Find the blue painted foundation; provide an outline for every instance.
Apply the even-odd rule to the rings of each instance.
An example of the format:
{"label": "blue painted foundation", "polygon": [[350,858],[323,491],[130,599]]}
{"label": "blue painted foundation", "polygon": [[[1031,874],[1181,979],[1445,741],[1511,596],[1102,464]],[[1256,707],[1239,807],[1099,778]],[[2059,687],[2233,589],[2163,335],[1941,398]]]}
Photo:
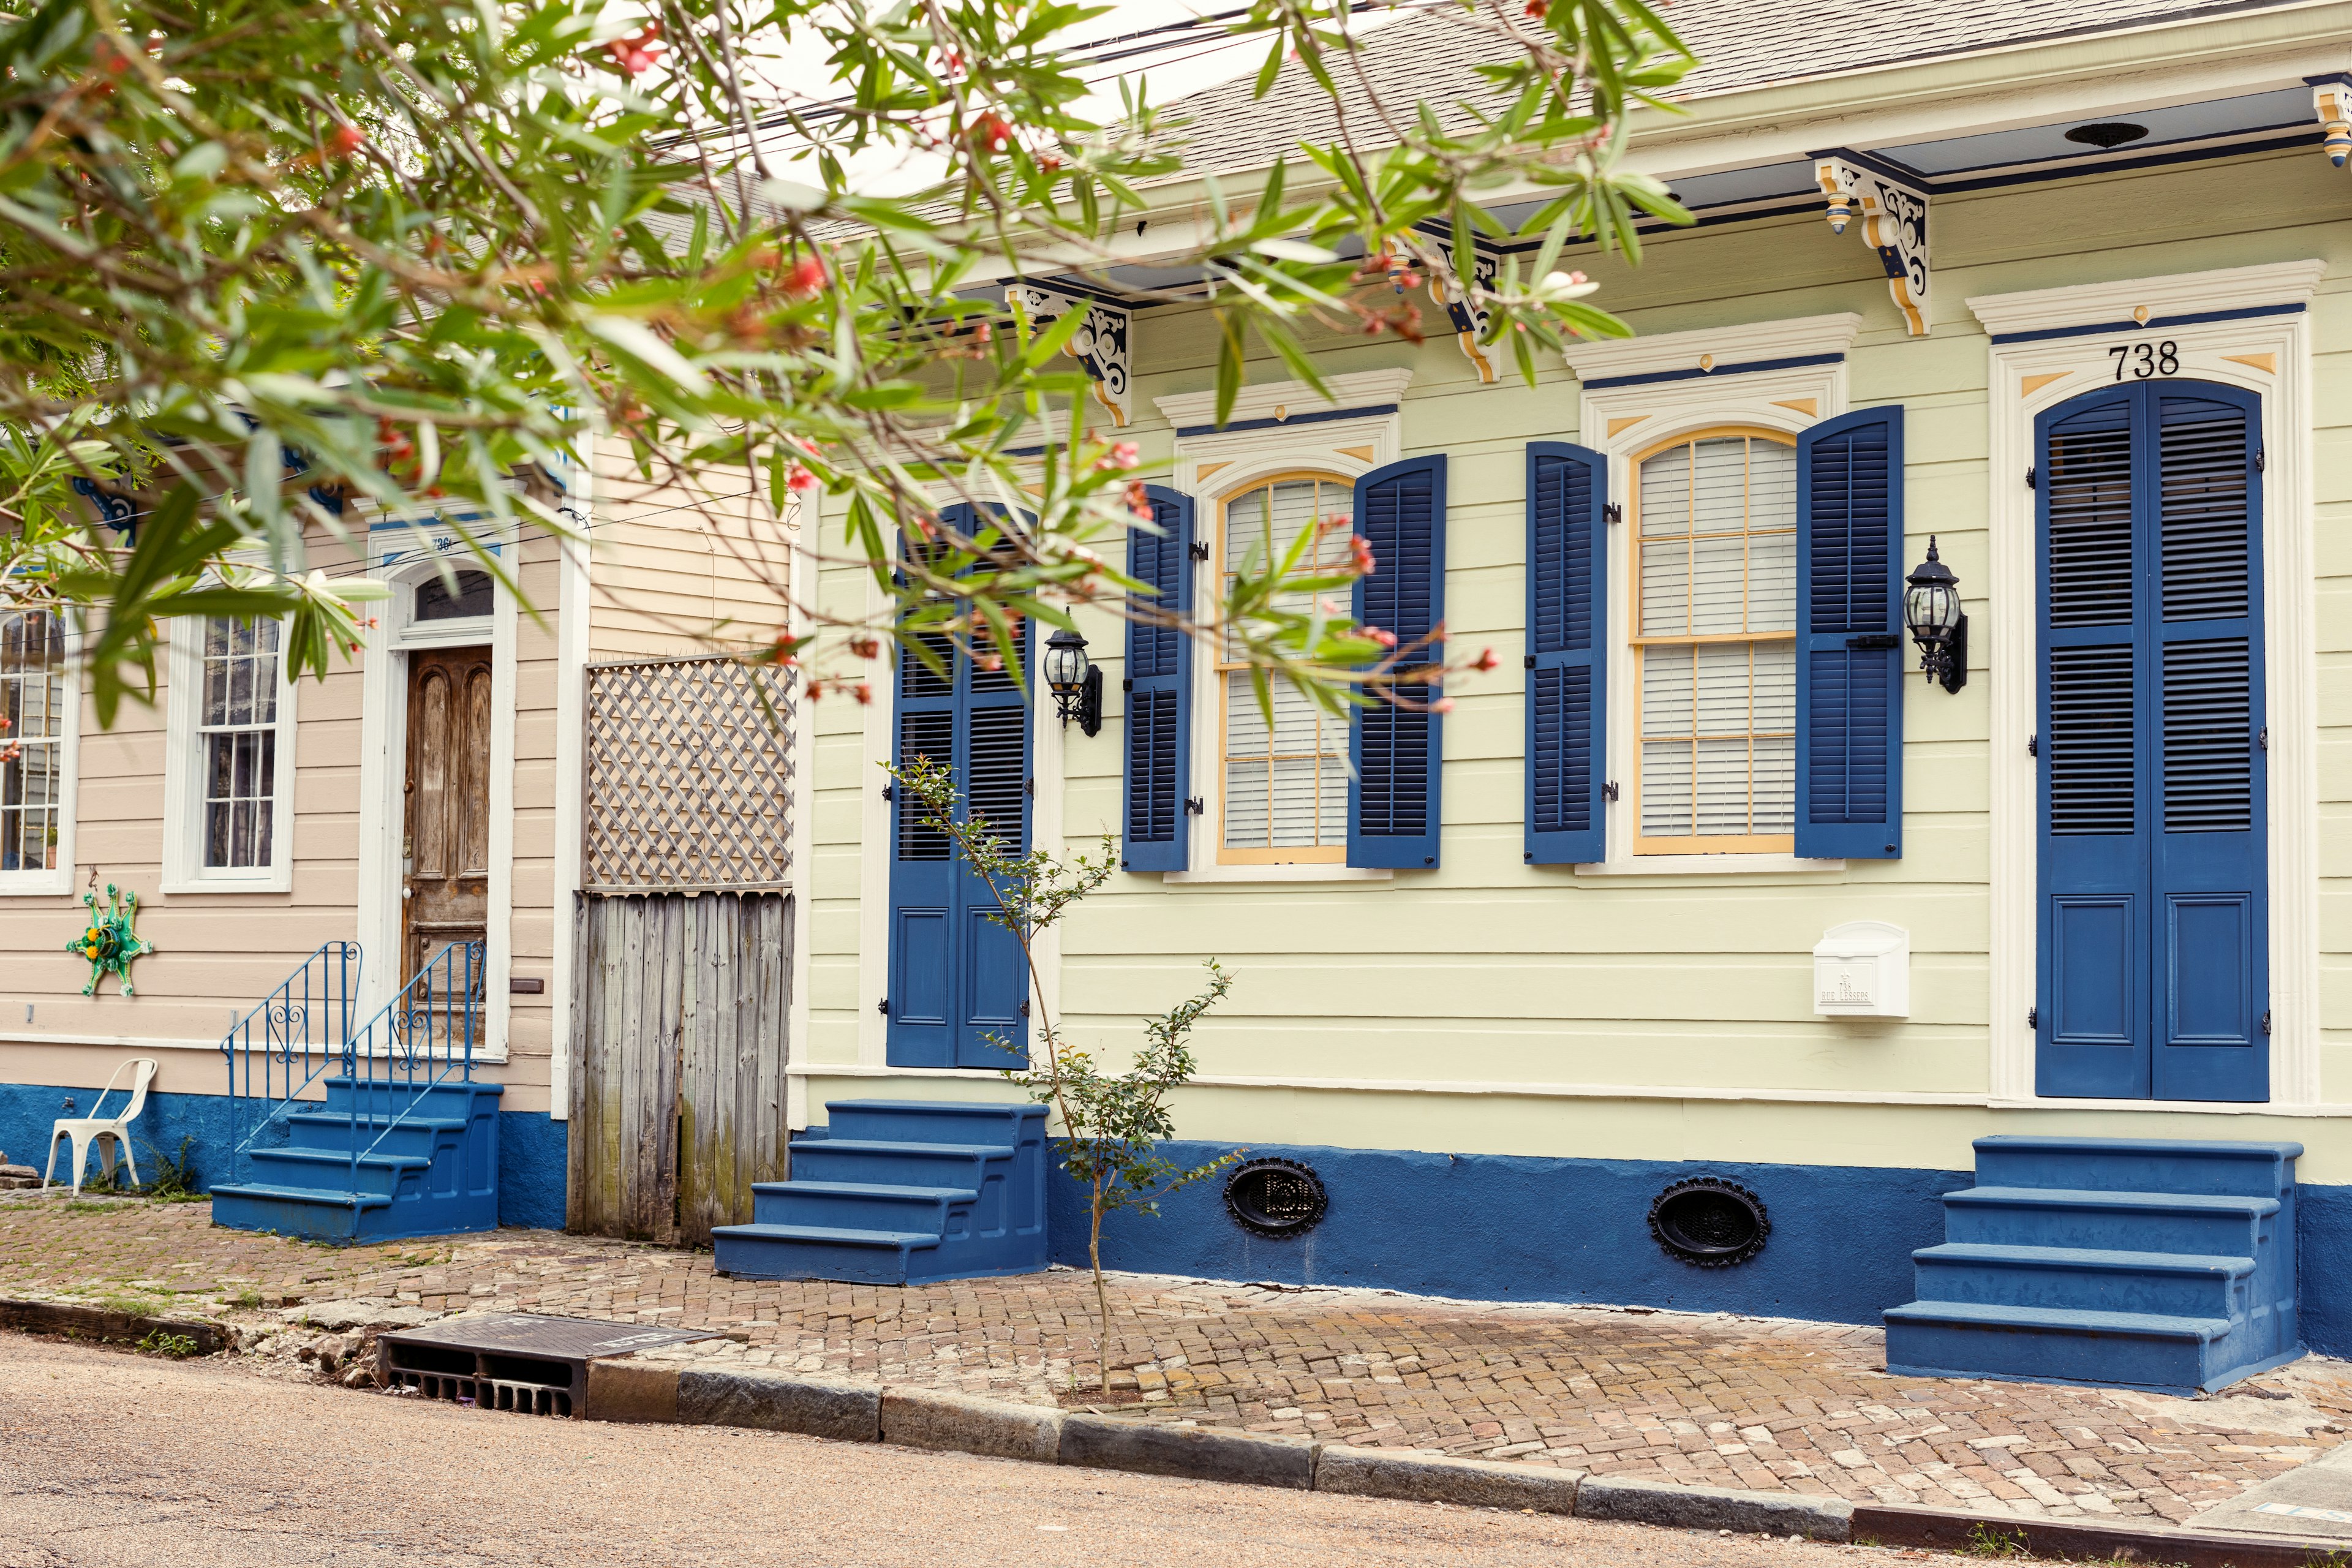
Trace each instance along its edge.
{"label": "blue painted foundation", "polygon": [[[499,1223],[503,1226],[561,1229],[564,1225],[567,1171],[566,1129],[544,1112],[501,1110],[499,1120]],[[226,1171],[228,1151],[228,1100],[218,1095],[151,1092],[145,1110],[132,1128],[133,1148],[145,1172],[151,1144],[176,1156],[184,1135],[195,1140],[189,1149],[200,1189],[207,1191]],[[97,1094],[92,1089],[0,1083],[0,1145],[12,1162],[44,1168],[49,1127],[59,1117],[89,1114]],[[64,1179],[67,1152],[59,1152],[58,1177]],[[108,1098],[109,1109],[121,1102],[120,1094]],[[64,1109],[69,1098],[77,1109]]]}

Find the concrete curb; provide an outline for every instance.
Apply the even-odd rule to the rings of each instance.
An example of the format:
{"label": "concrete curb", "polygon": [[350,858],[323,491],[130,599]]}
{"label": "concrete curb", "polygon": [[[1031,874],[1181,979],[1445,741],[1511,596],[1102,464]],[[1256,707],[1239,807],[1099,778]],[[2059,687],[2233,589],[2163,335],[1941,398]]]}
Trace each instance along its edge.
{"label": "concrete curb", "polygon": [[1700,1488],[1614,1477],[1588,1476],[1577,1492],[1576,1511],[1580,1517],[1685,1528],[1800,1536],[1820,1541],[1843,1542],[1850,1539],[1854,1505],[1839,1498]]}
{"label": "concrete curb", "polygon": [[901,1446],[1053,1464],[1058,1462],[1066,1418],[1059,1410],[1010,1405],[963,1394],[902,1385],[885,1385],[880,1397],[880,1441]]}
{"label": "concrete curb", "polygon": [[1325,1445],[1318,1458],[1313,1489],[1332,1493],[1572,1515],[1578,1511],[1579,1484],[1586,1479],[1582,1472],[1545,1467],[1460,1459]]}
{"label": "concrete curb", "polygon": [[879,1441],[881,1393],[879,1386],[821,1381],[770,1379],[733,1373],[685,1369],[677,1374],[677,1421],[682,1424],[742,1426],[860,1442]]}
{"label": "concrete curb", "polygon": [[111,1342],[136,1344],[152,1334],[184,1337],[194,1342],[198,1354],[211,1354],[230,1347],[236,1342],[233,1330],[212,1321],[174,1320],[141,1316],[107,1309],[67,1303],[0,1299],[0,1327],[38,1333],[59,1333]]}
{"label": "concrete curb", "polygon": [[1173,1426],[1095,1415],[1065,1415],[1057,1457],[1062,1465],[1115,1469],[1191,1479],[1303,1489],[1314,1487],[1317,1455],[1323,1446],[1200,1426]]}
{"label": "concrete curb", "polygon": [[2238,1534],[2171,1526],[2143,1526],[2052,1521],[1932,1509],[1863,1504],[1853,1507],[1851,1538],[1855,1542],[1891,1546],[1909,1546],[1987,1554],[1989,1546],[2000,1554],[2103,1562],[2149,1562],[2173,1568],[2305,1568],[2331,1561],[2331,1542],[2318,1539]]}

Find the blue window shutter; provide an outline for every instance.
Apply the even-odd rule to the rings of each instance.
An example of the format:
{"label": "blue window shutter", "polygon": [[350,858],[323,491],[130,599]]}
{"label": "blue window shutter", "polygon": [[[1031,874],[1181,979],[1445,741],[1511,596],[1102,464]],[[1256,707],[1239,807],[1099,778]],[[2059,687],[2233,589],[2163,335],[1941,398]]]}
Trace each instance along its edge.
{"label": "blue window shutter", "polygon": [[[1121,864],[1133,871],[1178,871],[1188,868],[1189,824],[1183,802],[1191,776],[1190,724],[1195,651],[1189,637],[1173,627],[1129,622],[1125,653],[1125,820]],[[1145,487],[1157,531],[1136,526],[1129,531],[1128,573],[1156,592],[1138,603],[1188,613],[1192,609],[1193,500],[1162,486]]]}
{"label": "blue window shutter", "polygon": [[1601,581],[1607,557],[1605,510],[1608,464],[1599,452],[1559,442],[1534,442],[1527,447],[1526,506],[1527,637],[1525,858],[1531,865],[1591,864],[1605,859],[1605,756],[1606,595]]}
{"label": "blue window shutter", "polygon": [[1903,408],[1888,405],[1858,410],[1822,423],[1800,437],[1798,474],[1797,740],[1794,853],[1809,858],[1890,858],[1901,857],[1902,694],[1906,665],[1902,613],[1904,526]]}
{"label": "blue window shutter", "polygon": [[[1355,774],[1350,783],[1347,864],[1355,867],[1422,869],[1438,866],[1441,809],[1442,715],[1417,708],[1443,696],[1441,686],[1404,687],[1417,710],[1405,710],[1380,700],[1355,711],[1350,745]],[[1395,633],[1400,648],[1408,647],[1441,626],[1444,618],[1445,458],[1440,456],[1388,464],[1355,482],[1353,528],[1372,550],[1375,570],[1354,586],[1354,612],[1359,622]],[[1443,664],[1442,644],[1411,655],[1412,663]]]}

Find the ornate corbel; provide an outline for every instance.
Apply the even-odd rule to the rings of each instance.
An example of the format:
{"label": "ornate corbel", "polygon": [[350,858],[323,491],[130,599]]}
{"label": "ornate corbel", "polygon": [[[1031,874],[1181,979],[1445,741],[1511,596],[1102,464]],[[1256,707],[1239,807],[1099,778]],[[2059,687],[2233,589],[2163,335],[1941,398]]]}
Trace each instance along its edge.
{"label": "ornate corbel", "polygon": [[1876,252],[1887,276],[1892,299],[1906,319],[1910,336],[1928,334],[1928,294],[1931,273],[1928,246],[1928,199],[1923,192],[1840,154],[1824,154],[1816,159],[1816,180],[1827,201],[1827,217],[1833,233],[1843,234],[1857,212],[1863,219],[1863,237]]}
{"label": "ornate corbel", "polygon": [[[1495,365],[1480,340],[1491,322],[1491,311],[1486,305],[1474,303],[1471,293],[1461,286],[1453,247],[1442,241],[1436,246],[1448,263],[1445,270],[1432,269],[1428,283],[1432,300],[1445,310],[1462,350],[1476,370],[1481,384],[1491,384],[1498,379]],[[1497,274],[1496,258],[1476,252],[1474,246],[1472,284],[1479,290],[1490,289]]]}
{"label": "ornate corbel", "polygon": [[2315,110],[2323,131],[2323,148],[2334,168],[2344,169],[2352,155],[2352,85],[2341,79],[2314,84]]}
{"label": "ornate corbel", "polygon": [[1108,413],[1115,426],[1127,427],[1131,417],[1131,311],[1030,284],[1008,284],[1003,294],[1007,304],[1018,307],[1028,318],[1030,331],[1042,331],[1072,310],[1087,310],[1089,318],[1076,331],[1066,347],[1069,356],[1079,363],[1092,380],[1095,398]]}

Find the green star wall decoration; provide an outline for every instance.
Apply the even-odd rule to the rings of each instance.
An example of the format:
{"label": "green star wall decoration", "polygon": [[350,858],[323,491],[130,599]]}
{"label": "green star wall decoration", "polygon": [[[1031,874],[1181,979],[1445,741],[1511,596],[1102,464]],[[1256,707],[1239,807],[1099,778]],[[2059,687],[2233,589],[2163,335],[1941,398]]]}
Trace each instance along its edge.
{"label": "green star wall decoration", "polygon": [[95,890],[85,894],[83,900],[90,910],[90,924],[83,934],[67,942],[66,951],[84,956],[91,964],[91,974],[81,994],[91,995],[108,973],[116,974],[124,997],[136,995],[128,973],[133,960],[157,951],[152,943],[138,936],[133,929],[139,902],[135,892],[120,892],[114,884],[108,884],[104,904]]}

